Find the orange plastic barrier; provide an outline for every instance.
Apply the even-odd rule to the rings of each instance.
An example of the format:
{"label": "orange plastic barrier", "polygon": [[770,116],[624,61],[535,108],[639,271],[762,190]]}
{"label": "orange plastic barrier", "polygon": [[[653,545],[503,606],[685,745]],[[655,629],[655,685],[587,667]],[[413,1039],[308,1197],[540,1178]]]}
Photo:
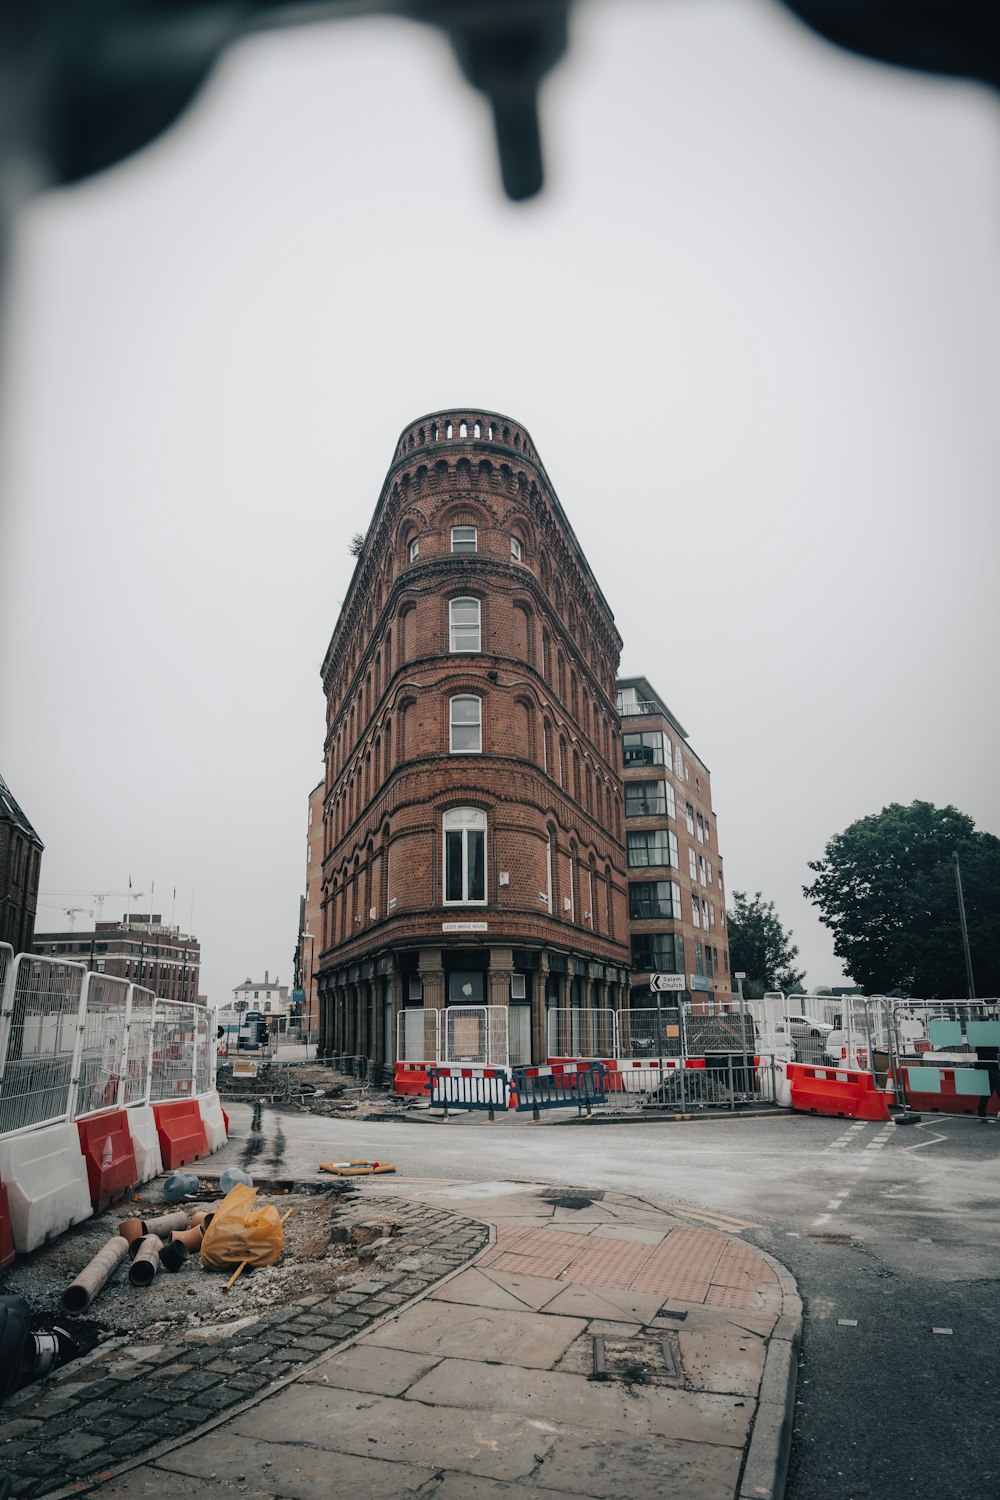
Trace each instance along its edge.
{"label": "orange plastic barrier", "polygon": [[889,1096],[876,1089],[872,1073],[792,1063],[787,1064],[787,1080],[790,1087],[792,1109],[822,1115],[876,1121],[889,1120]]}
{"label": "orange plastic barrier", "polygon": [[[940,1090],[935,1092],[911,1088],[910,1083],[910,1069],[904,1067],[907,1102],[913,1110],[929,1113],[940,1113],[971,1116],[977,1113],[979,1098],[975,1095],[960,1093],[956,1090],[955,1067],[940,1069]],[[990,1097],[988,1101],[987,1113],[991,1118],[1000,1115],[1000,1110]]]}
{"label": "orange plastic barrier", "polygon": [[208,1142],[197,1099],[153,1103],[153,1108],[164,1171],[172,1171],[208,1154]]}
{"label": "orange plastic barrier", "polygon": [[10,1264],[15,1259],[15,1250],[13,1240],[13,1234],[6,1186],[0,1181],[0,1270]]}
{"label": "orange plastic barrier", "polygon": [[86,1165],[91,1201],[96,1212],[119,1200],[138,1185],[140,1180],[132,1137],[125,1110],[109,1110],[77,1120],[81,1151]]}
{"label": "orange plastic barrier", "polygon": [[429,1094],[430,1082],[427,1066],[438,1066],[434,1063],[418,1062],[397,1062],[395,1065],[393,1090],[396,1095],[423,1097]]}

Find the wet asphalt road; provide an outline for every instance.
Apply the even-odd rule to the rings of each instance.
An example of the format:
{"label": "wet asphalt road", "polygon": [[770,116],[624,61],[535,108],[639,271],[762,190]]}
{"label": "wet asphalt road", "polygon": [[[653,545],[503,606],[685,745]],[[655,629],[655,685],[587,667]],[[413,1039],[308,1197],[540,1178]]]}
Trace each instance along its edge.
{"label": "wet asphalt road", "polygon": [[[399,1177],[451,1179],[489,1189],[490,1181],[517,1180],[636,1192],[686,1207],[694,1219],[739,1233],[788,1265],[805,1302],[804,1344],[787,1500],[1000,1500],[1000,1125],[932,1115],[910,1128],[779,1114],[773,1118],[595,1125],[456,1116],[446,1125],[331,1120],[264,1109],[256,1155],[273,1175],[313,1172],[330,1155],[395,1160]],[[234,1137],[218,1161],[241,1159],[252,1135],[250,1110],[238,1105],[231,1113]]]}

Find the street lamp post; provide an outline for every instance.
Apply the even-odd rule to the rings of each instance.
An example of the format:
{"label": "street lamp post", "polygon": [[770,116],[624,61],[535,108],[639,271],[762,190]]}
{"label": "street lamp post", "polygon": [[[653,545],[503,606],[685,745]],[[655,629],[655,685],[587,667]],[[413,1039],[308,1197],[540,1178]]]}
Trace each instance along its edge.
{"label": "street lamp post", "polygon": [[747,976],[745,971],[741,971],[734,974],[737,983],[741,1022],[741,1037],[743,1068],[743,1086],[747,1088],[747,1050],[746,1027],[746,1016],[745,1001],[743,991],[743,981]]}

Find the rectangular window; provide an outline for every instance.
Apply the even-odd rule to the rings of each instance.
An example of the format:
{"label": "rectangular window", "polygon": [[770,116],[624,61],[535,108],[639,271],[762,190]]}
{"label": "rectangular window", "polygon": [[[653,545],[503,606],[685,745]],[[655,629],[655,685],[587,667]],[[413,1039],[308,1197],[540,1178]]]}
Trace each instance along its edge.
{"label": "rectangular window", "polygon": [[692,882],[697,882],[697,858],[695,850],[689,847],[689,872]]}
{"label": "rectangular window", "polygon": [[680,919],[682,915],[680,886],[673,881],[631,882],[628,887],[630,920],[643,920],[663,918],[673,918]]}
{"label": "rectangular window", "polygon": [[699,856],[699,876],[700,882],[704,887],[707,883],[706,862],[704,856]]}
{"label": "rectangular window", "polygon": [[511,560],[520,563],[522,560],[522,546],[520,541],[515,537],[511,537],[510,542]]}
{"label": "rectangular window", "polygon": [[444,815],[444,903],[484,903],[486,899],[485,864],[486,815],[476,809],[458,808]]}
{"label": "rectangular window", "polygon": [[699,842],[704,842],[704,823],[700,811],[697,815],[697,838]]}
{"label": "rectangular window", "polygon": [[685,811],[687,832],[690,836],[694,836],[694,819],[693,808],[690,803],[686,803]]}
{"label": "rectangular window", "polygon": [[644,973],[684,973],[683,939],[678,935],[671,933],[656,934],[637,934],[632,936],[632,960],[634,968]]}
{"label": "rectangular window", "polygon": [[627,817],[637,816],[666,815],[673,812],[673,791],[664,780],[627,782],[625,786],[625,812]]}
{"label": "rectangular window", "polygon": [[419,553],[419,539],[413,539],[409,544],[409,560],[411,563],[418,559]]}
{"label": "rectangular window", "polygon": [[622,737],[624,765],[666,765],[665,757],[664,736],[658,731],[640,733],[625,733]]}
{"label": "rectangular window", "polygon": [[697,895],[691,893],[691,920],[694,927],[700,928],[700,914],[699,901]]}
{"label": "rectangular window", "polygon": [[677,866],[677,845],[675,835],[668,830],[655,829],[631,832],[627,833],[628,864],[633,867],[644,866]]}
{"label": "rectangular window", "polygon": [[452,599],[449,604],[450,652],[479,652],[481,648],[480,600],[471,598]]}
{"label": "rectangular window", "polygon": [[709,915],[709,905],[706,899],[702,898],[701,907],[702,905],[702,924],[704,929],[708,931],[710,926]]}
{"label": "rectangular window", "polygon": [[455,526],[451,528],[451,553],[475,553],[477,549],[477,528],[473,526]]}
{"label": "rectangular window", "polygon": [[694,947],[695,949],[695,971],[697,975],[704,975],[704,970],[703,949],[700,941],[695,941]]}
{"label": "rectangular window", "polygon": [[450,699],[450,753],[480,753],[482,748],[481,701],[478,697],[468,696],[461,696]]}

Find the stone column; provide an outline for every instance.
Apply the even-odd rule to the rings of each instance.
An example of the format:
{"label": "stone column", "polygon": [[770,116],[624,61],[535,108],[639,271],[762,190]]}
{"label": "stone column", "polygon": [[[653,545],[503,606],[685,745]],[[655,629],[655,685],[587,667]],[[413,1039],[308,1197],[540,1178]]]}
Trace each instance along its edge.
{"label": "stone column", "polygon": [[548,953],[544,951],[540,955],[540,965],[533,977],[532,1032],[532,1062],[537,1065],[545,1063],[547,1048],[546,990],[549,973]]}

